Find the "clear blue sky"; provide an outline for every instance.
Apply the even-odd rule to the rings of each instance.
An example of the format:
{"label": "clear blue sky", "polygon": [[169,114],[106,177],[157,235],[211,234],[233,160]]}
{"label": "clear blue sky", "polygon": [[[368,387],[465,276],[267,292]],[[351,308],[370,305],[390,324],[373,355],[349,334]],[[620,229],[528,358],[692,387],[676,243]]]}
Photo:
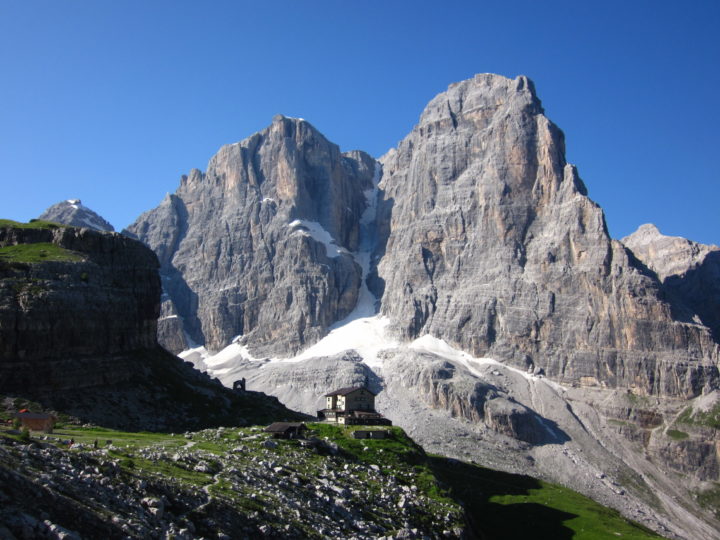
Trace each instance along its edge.
{"label": "clear blue sky", "polygon": [[203,169],[220,145],[237,141],[268,125],[274,113],[304,117],[344,150],[359,148],[379,157],[410,131],[428,100],[454,82],[484,71],[533,78],[547,114],[566,134],[568,160],[577,165],[592,198],[604,207],[612,236],[621,238],[646,221],[656,223],[664,233],[720,245],[720,167],[720,1],[539,1],[303,0],[222,1],[0,0],[0,216],[24,221],[36,216],[52,203],[77,197],[121,229],[177,188],[179,176],[194,167]]}

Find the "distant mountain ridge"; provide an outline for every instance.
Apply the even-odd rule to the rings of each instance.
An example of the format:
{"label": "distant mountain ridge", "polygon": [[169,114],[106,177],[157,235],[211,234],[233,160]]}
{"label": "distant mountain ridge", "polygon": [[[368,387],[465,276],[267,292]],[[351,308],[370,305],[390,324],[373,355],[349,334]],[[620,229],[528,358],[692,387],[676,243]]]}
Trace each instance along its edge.
{"label": "distant mountain ridge", "polygon": [[684,238],[663,235],[653,224],[646,224],[639,227],[637,231],[622,239],[623,243],[632,250],[633,254],[657,275],[667,292],[680,303],[686,307],[690,315],[712,330],[716,341],[720,341],[720,247],[698,243]]}
{"label": "distant mountain ridge", "polygon": [[114,231],[113,226],[98,214],[89,208],[83,205],[80,199],[69,199],[55,204],[44,211],[38,218],[39,219],[77,227],[85,227],[101,231],[106,231],[110,232]]}

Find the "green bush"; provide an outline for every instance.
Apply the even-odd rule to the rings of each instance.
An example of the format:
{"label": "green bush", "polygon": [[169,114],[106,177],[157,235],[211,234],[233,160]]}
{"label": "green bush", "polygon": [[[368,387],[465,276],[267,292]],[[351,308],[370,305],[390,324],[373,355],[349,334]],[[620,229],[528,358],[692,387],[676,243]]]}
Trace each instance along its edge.
{"label": "green bush", "polygon": [[688,433],[681,431],[672,429],[668,429],[666,433],[670,437],[675,440],[681,440],[686,439],[689,437]]}

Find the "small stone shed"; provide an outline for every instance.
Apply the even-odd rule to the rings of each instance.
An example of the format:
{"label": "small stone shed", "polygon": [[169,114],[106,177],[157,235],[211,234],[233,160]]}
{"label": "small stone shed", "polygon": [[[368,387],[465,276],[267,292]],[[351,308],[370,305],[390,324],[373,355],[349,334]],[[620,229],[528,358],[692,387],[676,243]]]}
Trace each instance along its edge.
{"label": "small stone shed", "polygon": [[388,426],[393,425],[391,421],[380,414],[375,412],[361,411],[353,411],[348,415],[346,417],[344,423],[348,425],[367,425]]}
{"label": "small stone shed", "polygon": [[274,438],[285,439],[292,439],[303,438],[308,427],[303,423],[295,422],[276,422],[265,428],[264,432],[271,434]]}
{"label": "small stone shed", "polygon": [[14,415],[20,420],[22,427],[34,431],[41,431],[47,433],[52,433],[55,424],[57,419],[54,415],[47,413],[19,412]]}

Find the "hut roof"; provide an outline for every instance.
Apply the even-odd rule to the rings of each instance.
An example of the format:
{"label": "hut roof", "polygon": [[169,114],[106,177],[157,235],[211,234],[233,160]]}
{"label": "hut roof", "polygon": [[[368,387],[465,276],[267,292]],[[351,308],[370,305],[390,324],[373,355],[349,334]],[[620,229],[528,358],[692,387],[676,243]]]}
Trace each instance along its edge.
{"label": "hut roof", "polygon": [[290,429],[307,429],[307,427],[304,423],[296,422],[275,422],[263,430],[269,433],[283,433]]}
{"label": "hut roof", "polygon": [[325,397],[329,397],[339,395],[346,395],[361,389],[365,390],[374,396],[378,395],[371,391],[365,386],[358,386],[356,387],[347,387],[336,390],[325,395]]}
{"label": "hut roof", "polygon": [[23,418],[28,419],[35,419],[40,420],[51,419],[55,418],[54,415],[47,413],[22,412],[21,412],[15,414],[16,417],[23,419]]}

